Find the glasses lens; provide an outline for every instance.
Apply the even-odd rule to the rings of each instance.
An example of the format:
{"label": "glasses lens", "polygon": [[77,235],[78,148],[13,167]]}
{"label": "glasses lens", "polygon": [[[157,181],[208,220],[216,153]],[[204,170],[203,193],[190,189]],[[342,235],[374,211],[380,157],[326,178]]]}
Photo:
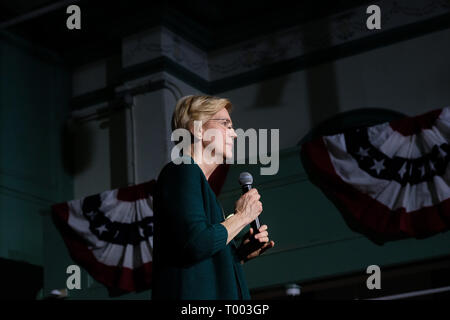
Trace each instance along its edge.
{"label": "glasses lens", "polygon": [[226,119],[211,119],[209,120],[214,120],[219,122],[223,127],[227,127],[226,128],[231,130],[234,129],[232,125],[230,120]]}

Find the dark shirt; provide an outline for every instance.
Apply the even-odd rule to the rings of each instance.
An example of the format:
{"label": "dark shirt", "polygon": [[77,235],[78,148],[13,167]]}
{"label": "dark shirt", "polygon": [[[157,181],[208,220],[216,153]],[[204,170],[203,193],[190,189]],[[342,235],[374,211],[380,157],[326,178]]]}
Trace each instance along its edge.
{"label": "dark shirt", "polygon": [[200,168],[191,157],[186,156],[191,163],[177,165],[172,162],[168,163],[162,170],[158,178],[153,199],[154,219],[152,299],[175,299],[179,300],[194,299],[240,299],[249,300],[250,296],[243,270],[236,252],[234,241],[226,244],[228,234],[226,229],[221,223],[224,219],[221,207],[214,193]]}

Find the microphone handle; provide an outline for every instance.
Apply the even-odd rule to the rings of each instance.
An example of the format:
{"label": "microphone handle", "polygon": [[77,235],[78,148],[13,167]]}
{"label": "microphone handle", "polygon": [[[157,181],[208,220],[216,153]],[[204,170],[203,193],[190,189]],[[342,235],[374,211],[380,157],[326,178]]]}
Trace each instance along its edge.
{"label": "microphone handle", "polygon": [[257,216],[254,221],[250,222],[252,223],[250,224],[254,231],[254,235],[255,234],[259,233],[260,224],[259,219]]}
{"label": "microphone handle", "polygon": [[[250,223],[250,225],[253,229],[254,233],[255,234],[259,233],[259,229],[261,225],[260,224],[258,216],[257,218],[256,216],[255,220]],[[249,191],[252,187],[251,184],[247,184],[242,186],[242,194],[244,194]]]}

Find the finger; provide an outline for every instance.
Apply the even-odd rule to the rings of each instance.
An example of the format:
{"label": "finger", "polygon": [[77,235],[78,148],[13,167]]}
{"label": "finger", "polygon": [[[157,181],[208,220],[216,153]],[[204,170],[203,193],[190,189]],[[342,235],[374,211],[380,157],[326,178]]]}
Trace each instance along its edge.
{"label": "finger", "polygon": [[263,247],[265,249],[269,249],[267,248],[271,247],[273,242],[271,241],[267,241]]}
{"label": "finger", "polygon": [[264,232],[261,232],[255,235],[255,238],[267,237],[268,236],[268,232],[266,231],[262,231]]}
{"label": "finger", "polygon": [[265,230],[264,232],[256,234],[255,237],[255,239],[258,239],[264,237],[268,237],[268,234]]}
{"label": "finger", "polygon": [[262,237],[257,239],[262,243],[266,243],[270,240],[269,239],[268,237]]}
{"label": "finger", "polygon": [[261,254],[271,248],[273,248],[275,243],[273,242],[275,241],[270,241],[270,242],[266,244],[266,245],[261,248],[260,254]]}
{"label": "finger", "polygon": [[266,250],[272,248],[274,246],[274,242],[273,241],[269,241],[267,242],[266,242],[264,246],[261,248],[265,248],[263,249]]}
{"label": "finger", "polygon": [[261,196],[259,194],[255,193],[251,194],[249,196],[251,200],[251,201],[255,201],[259,200]]}
{"label": "finger", "polygon": [[253,229],[251,226],[249,230],[249,235],[253,235]]}
{"label": "finger", "polygon": [[267,244],[263,246],[259,251],[259,255],[263,254],[263,253],[269,249],[269,245]]}
{"label": "finger", "polygon": [[268,229],[268,226],[266,225],[264,225],[260,227],[259,230],[260,232],[264,231]]}

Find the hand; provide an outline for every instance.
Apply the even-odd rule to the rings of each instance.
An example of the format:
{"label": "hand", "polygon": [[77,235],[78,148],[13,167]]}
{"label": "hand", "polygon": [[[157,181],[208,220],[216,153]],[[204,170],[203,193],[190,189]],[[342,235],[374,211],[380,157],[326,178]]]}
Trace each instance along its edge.
{"label": "hand", "polygon": [[254,233],[253,228],[250,228],[248,233],[244,237],[244,239],[238,249],[238,254],[241,258],[241,264],[249,260],[259,256],[269,249],[274,247],[275,244],[274,241],[269,241],[267,228],[268,229],[267,225],[260,226],[259,232],[255,236]]}
{"label": "hand", "polygon": [[240,216],[244,221],[246,225],[255,220],[258,215],[262,212],[262,204],[259,200],[260,196],[256,188],[253,188],[241,196],[238,200],[235,205],[235,209],[236,215]]}

